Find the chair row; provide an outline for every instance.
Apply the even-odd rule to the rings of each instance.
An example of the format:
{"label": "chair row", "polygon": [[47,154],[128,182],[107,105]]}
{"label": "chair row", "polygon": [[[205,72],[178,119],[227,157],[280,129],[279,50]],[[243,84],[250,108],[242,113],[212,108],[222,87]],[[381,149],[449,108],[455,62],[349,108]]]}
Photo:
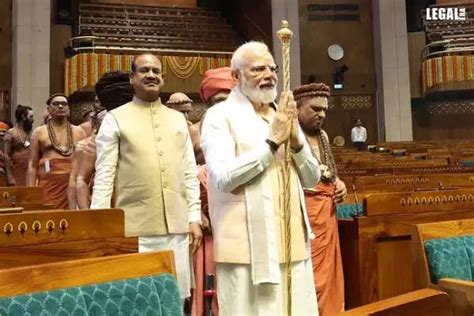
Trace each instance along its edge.
{"label": "chair row", "polygon": [[105,38],[100,38],[93,41],[96,48],[105,48],[109,47],[114,48],[140,48],[147,49],[151,48],[162,49],[177,49],[198,50],[221,51],[232,51],[236,48],[233,44],[221,43],[198,42],[194,41],[184,41],[178,42],[161,40],[163,41],[147,41],[143,39],[135,40],[130,39],[126,40],[122,40],[116,39],[116,40]]}
{"label": "chair row", "polygon": [[122,26],[142,28],[157,28],[159,27],[198,30],[202,30],[201,32],[213,31],[214,32],[227,32],[232,31],[232,27],[227,24],[217,23],[219,24],[211,23],[201,23],[192,21],[172,20],[167,19],[163,20],[152,21],[136,19],[129,19],[105,18],[100,18],[80,17],[79,26],[96,25],[112,27]]}
{"label": "chair row", "polygon": [[223,18],[219,16],[193,16],[171,15],[139,13],[135,13],[107,11],[82,10],[78,13],[82,16],[89,17],[114,17],[124,19],[129,19],[156,20],[164,20],[162,19],[175,20],[191,21],[198,22],[196,21],[205,22],[219,22],[223,21]]}
{"label": "chair row", "polygon": [[229,40],[234,41],[234,32],[214,32],[212,31],[206,32],[189,29],[187,30],[182,30],[170,28],[165,29],[157,28],[143,28],[115,26],[114,27],[95,25],[81,25],[81,36],[90,35],[101,36],[102,33],[111,36],[119,36],[122,34],[132,34],[136,35],[160,37],[161,36],[183,38],[198,38],[212,41],[215,40],[225,41]]}
{"label": "chair row", "polygon": [[185,7],[180,7],[154,6],[148,6],[132,5],[128,4],[125,6],[121,5],[105,4],[95,4],[81,3],[79,8],[82,10],[100,11],[127,12],[139,13],[154,14],[178,15],[197,16],[218,16],[219,12],[207,10],[199,8]]}

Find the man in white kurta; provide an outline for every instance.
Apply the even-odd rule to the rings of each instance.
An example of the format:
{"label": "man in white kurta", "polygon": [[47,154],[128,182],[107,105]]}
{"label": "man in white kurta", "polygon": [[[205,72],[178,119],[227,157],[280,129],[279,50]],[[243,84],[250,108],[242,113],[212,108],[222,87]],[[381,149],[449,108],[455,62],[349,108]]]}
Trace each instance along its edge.
{"label": "man in white kurta", "polygon": [[163,105],[160,100],[159,93],[163,80],[160,60],[151,54],[138,55],[133,62],[130,77],[135,93],[133,100],[111,111],[106,115],[96,138],[97,150],[96,171],[91,205],[93,209],[110,208],[113,190],[115,195],[115,207],[122,208],[125,214],[125,236],[139,236],[139,252],[165,249],[174,249],[177,277],[182,299],[190,296],[191,274],[189,252],[197,249],[201,243],[200,217],[199,184],[191,140],[188,131],[186,120],[182,114]]}
{"label": "man in white kurta", "polygon": [[291,148],[291,164],[290,189],[291,209],[292,315],[318,315],[318,311],[309,250],[309,240],[313,235],[310,230],[301,186],[311,187],[319,180],[319,165],[313,157],[296,120],[296,106],[291,93],[284,93],[277,108],[273,103],[276,96],[277,68],[267,46],[258,42],[250,42],[239,47],[234,53],[232,60],[232,75],[236,84],[226,101],[219,103],[207,111],[202,127],[201,144],[208,167],[209,177],[208,189],[209,209],[214,239],[214,251],[217,270],[217,290],[219,310],[222,315],[284,315],[286,311],[284,264],[285,230],[283,210],[283,175],[284,143],[289,140]]}

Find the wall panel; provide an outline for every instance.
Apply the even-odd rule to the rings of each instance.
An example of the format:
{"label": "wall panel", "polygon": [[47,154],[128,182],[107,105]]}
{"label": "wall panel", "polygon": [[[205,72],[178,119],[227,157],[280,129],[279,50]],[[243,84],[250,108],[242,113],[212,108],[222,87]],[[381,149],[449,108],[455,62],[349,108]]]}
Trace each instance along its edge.
{"label": "wall panel", "polygon": [[[354,125],[356,118],[361,118],[368,131],[368,140],[370,144],[377,141],[377,123],[375,94],[376,90],[376,82],[374,66],[374,53],[372,7],[370,0],[340,0],[336,1],[324,0],[299,0],[300,30],[301,80],[302,84],[307,83],[311,75],[315,75],[317,82],[324,82],[332,86],[332,75],[337,67],[345,65],[349,68],[344,75],[344,90],[332,90],[332,94],[335,96],[333,109],[329,111],[325,128],[332,140],[336,135],[344,136],[347,145],[350,143],[350,130]],[[370,106],[353,106],[349,109],[341,107],[340,97],[356,98],[360,96],[370,96]],[[345,55],[340,61],[334,61],[329,58],[327,50],[331,44],[338,44],[343,47]],[[348,5],[352,7],[356,6],[358,10],[330,10],[314,11],[320,5]],[[354,20],[343,20],[354,14],[358,13],[358,18]],[[328,19],[328,15],[337,15],[336,20]]]}

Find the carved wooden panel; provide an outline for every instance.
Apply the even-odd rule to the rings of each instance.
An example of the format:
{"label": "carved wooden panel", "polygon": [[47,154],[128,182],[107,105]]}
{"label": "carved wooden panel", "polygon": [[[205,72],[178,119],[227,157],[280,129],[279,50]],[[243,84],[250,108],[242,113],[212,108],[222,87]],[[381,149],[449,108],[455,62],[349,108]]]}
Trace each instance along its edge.
{"label": "carved wooden panel", "polygon": [[124,237],[124,214],[122,210],[118,209],[111,209],[109,210],[102,210],[46,211],[27,212],[14,214],[4,214],[0,215],[0,248],[24,245],[32,245],[63,241],[74,241],[99,238]]}
{"label": "carved wooden panel", "polygon": [[39,187],[0,187],[0,207],[11,207],[20,206],[26,209],[46,209],[46,207],[42,207],[43,205],[43,188]]}
{"label": "carved wooden panel", "polygon": [[358,191],[368,192],[395,191],[411,191],[415,189],[430,188],[437,189],[441,185],[444,187],[474,187],[474,175],[469,173],[460,173],[458,174],[434,174],[394,175],[389,175],[369,176],[357,177],[354,182]]}
{"label": "carved wooden panel", "polygon": [[464,189],[462,190],[447,190],[420,192],[398,193],[379,193],[369,194],[364,200],[364,206],[367,216],[402,213],[415,213],[439,211],[462,210],[474,210],[474,189]]}

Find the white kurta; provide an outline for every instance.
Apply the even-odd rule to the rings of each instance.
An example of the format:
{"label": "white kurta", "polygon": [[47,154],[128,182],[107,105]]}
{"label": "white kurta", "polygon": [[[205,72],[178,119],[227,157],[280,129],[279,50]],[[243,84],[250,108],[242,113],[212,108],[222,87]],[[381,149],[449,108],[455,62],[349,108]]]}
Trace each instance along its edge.
{"label": "white kurta", "polygon": [[[237,205],[239,196],[231,192],[241,186],[245,188],[245,204],[241,205],[247,209],[246,217],[251,206],[253,212],[264,212],[269,214],[269,219],[273,220],[272,185],[264,185],[261,179],[268,176],[268,169],[274,157],[265,141],[269,133],[269,125],[261,124],[249,101],[238,89],[234,88],[226,101],[209,109],[204,120],[201,137],[201,143],[205,156],[209,173],[210,191],[208,191],[210,212],[213,220],[227,216],[232,204]],[[245,219],[222,227],[222,222],[216,221],[212,223],[215,241],[215,249],[217,272],[217,291],[220,315],[284,315],[286,310],[285,305],[284,265],[276,263],[276,269],[270,271],[271,282],[261,282],[253,269],[255,265],[266,265],[259,253],[252,252],[250,264],[241,263],[233,257],[243,257],[246,250],[237,247],[229,237],[238,236],[251,239],[253,233],[265,226],[253,227],[249,229]],[[293,300],[293,315],[318,315],[317,302],[311,263],[310,259],[292,262],[293,284],[292,294]],[[310,149],[302,135],[305,146],[299,153],[293,153],[292,158],[298,175],[297,180],[301,210],[308,235],[312,236],[309,227],[301,184],[311,187],[319,179],[319,170],[317,161],[311,154]],[[236,148],[240,140],[247,148],[244,154],[236,155]],[[249,189],[264,193],[262,194],[249,194]],[[225,252],[226,247],[232,252],[221,255],[218,251]],[[270,202],[261,205],[264,198]],[[269,230],[269,234],[275,233]]]}
{"label": "white kurta", "polygon": [[[257,286],[252,286],[251,275],[251,271],[248,265],[217,263],[217,288],[219,308],[219,314],[229,316],[263,316],[286,315],[287,310],[286,305],[286,296],[285,267],[284,263],[280,265],[280,285],[265,284]],[[312,280],[313,276],[311,259],[292,263],[292,315],[297,316],[315,316],[319,315],[318,311],[316,294],[314,285]],[[218,293],[233,293],[230,295],[223,296]]]}
{"label": "white kurta", "polygon": [[182,300],[188,297],[192,294],[190,292],[192,285],[192,275],[191,262],[189,254],[189,236],[186,234],[174,234],[176,235],[171,235],[151,237],[139,237],[139,253],[168,249],[172,249],[174,253],[177,278],[178,285],[180,290],[180,295]]}

